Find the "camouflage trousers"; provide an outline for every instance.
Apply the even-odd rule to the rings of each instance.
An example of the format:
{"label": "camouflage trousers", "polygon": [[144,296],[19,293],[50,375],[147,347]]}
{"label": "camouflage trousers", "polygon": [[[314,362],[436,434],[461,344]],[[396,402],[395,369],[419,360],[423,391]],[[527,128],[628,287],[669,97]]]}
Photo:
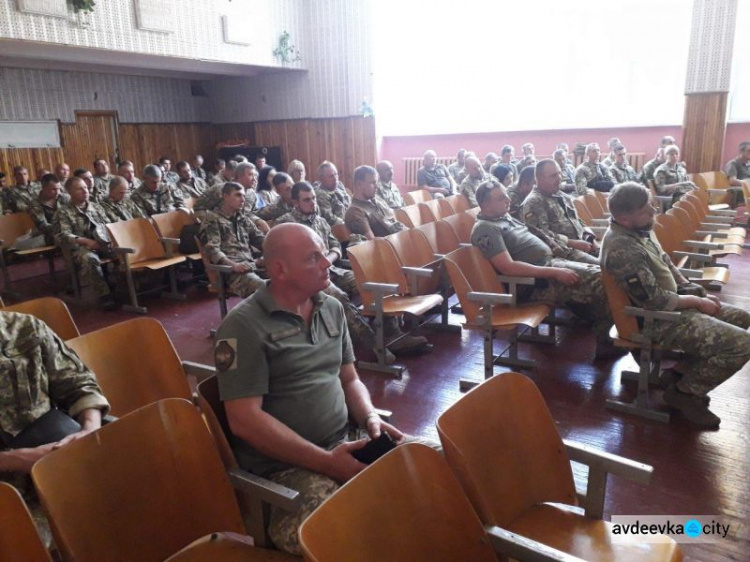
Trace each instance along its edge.
{"label": "camouflage trousers", "polygon": [[551,267],[565,268],[573,271],[579,275],[580,280],[577,284],[568,286],[554,279],[545,279],[547,286],[535,288],[527,301],[532,302],[543,303],[553,306],[559,306],[568,308],[577,316],[591,323],[599,342],[609,341],[609,330],[613,324],[613,320],[608,305],[599,266],[581,263],[553,257],[547,265]]}
{"label": "camouflage trousers", "polygon": [[101,260],[103,259],[95,252],[81,248],[72,251],[73,262],[76,268],[79,281],[81,287],[89,287],[97,297],[102,297],[110,294],[110,289],[104,277]]}
{"label": "camouflage trousers", "polygon": [[693,309],[680,311],[680,319],[675,323],[658,322],[655,332],[658,343],[683,350],[685,354],[684,359],[677,364],[676,369],[684,375],[677,385],[681,391],[697,395],[703,396],[725,381],[742,368],[750,359],[750,334],[747,330],[750,326],[750,312],[723,303],[716,317],[709,316]]}
{"label": "camouflage trousers", "polygon": [[355,294],[357,289],[353,273],[348,270],[349,275],[339,275],[331,272],[331,284],[323,292],[339,301],[343,306],[348,328],[353,341],[354,345],[365,347],[369,349],[373,348],[375,344],[375,336],[373,331],[368,323],[360,313],[357,307],[351,301],[350,295]]}
{"label": "camouflage trousers", "polygon": [[262,286],[264,285],[264,280],[253,271],[244,273],[233,273],[229,275],[227,281],[229,291],[234,294],[243,298],[247,298]]}
{"label": "camouflage trousers", "polygon": [[557,257],[566,260],[593,265],[600,265],[600,260],[598,256],[599,252],[598,248],[595,256],[574,248],[564,247],[560,246],[552,251],[556,258]]}
{"label": "camouflage trousers", "polygon": [[[298,533],[300,525],[329,497],[339,488],[340,484],[328,476],[297,467],[270,474],[267,479],[299,492],[301,501],[298,509],[294,512],[289,512],[275,507],[271,508],[268,532],[273,543],[277,549],[299,556],[302,556]],[[442,453],[442,448],[440,444],[434,441],[405,435],[404,442],[417,442],[428,446]],[[352,435],[347,441],[359,438],[358,435]],[[335,442],[331,449],[340,444]]]}

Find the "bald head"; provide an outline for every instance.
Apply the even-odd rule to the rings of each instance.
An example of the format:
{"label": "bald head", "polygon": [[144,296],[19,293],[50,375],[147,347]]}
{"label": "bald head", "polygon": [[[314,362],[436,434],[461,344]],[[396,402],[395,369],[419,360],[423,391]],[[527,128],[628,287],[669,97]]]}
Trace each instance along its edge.
{"label": "bald head", "polygon": [[263,254],[266,265],[269,269],[269,273],[272,273],[272,262],[282,262],[286,263],[294,258],[295,250],[312,240],[322,245],[321,239],[313,230],[306,226],[298,223],[283,223],[272,228],[266,237],[263,244]]}

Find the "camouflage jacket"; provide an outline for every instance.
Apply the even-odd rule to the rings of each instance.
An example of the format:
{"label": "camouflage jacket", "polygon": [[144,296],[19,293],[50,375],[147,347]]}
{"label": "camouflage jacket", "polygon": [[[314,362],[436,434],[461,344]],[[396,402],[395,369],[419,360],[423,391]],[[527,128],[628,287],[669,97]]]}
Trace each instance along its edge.
{"label": "camouflage jacket", "polygon": [[33,185],[35,184],[30,184],[26,186],[15,185],[7,189],[7,199],[11,211],[15,213],[27,212],[32,202],[38,198],[40,190]]}
{"label": "camouflage jacket", "polygon": [[186,207],[182,196],[173,184],[167,182],[163,182],[159,184],[159,189],[153,192],[148,189],[145,184],[141,185],[131,196],[134,203],[138,206],[149,216],[156,214],[173,211],[177,209]]}
{"label": "camouflage jacket", "polygon": [[5,435],[15,436],[28,425],[56,406],[64,410],[73,417],[90,408],[99,408],[106,414],[109,405],[96,381],[95,375],[84,365],[77,356],[44,322],[30,315],[11,312],[0,312],[0,429]]}
{"label": "camouflage jacket", "polygon": [[95,176],[93,178],[94,183],[91,195],[91,198],[100,203],[104,198],[108,196],[109,192],[109,183],[115,176],[108,174],[105,177]]}
{"label": "camouflage jacket", "polygon": [[186,181],[181,179],[176,183],[177,190],[179,191],[184,199],[192,198],[200,198],[208,189],[208,184],[203,180],[193,176],[191,179]]}
{"label": "camouflage jacket", "polygon": [[60,205],[65,204],[69,201],[69,195],[62,193],[58,198],[51,202],[47,203],[42,203],[37,197],[31,204],[28,211],[32,218],[38,231],[45,236],[45,241],[49,244],[54,244],[54,231],[53,222],[54,216]]}
{"label": "camouflage jacket", "polygon": [[616,184],[620,184],[629,181],[637,181],[637,174],[632,166],[631,166],[626,162],[621,166],[616,163],[613,163],[609,170]]}
{"label": "camouflage jacket", "polygon": [[597,179],[607,179],[615,182],[608,168],[599,162],[593,163],[587,161],[582,163],[576,170],[575,176],[576,192],[579,195],[585,195],[587,191],[589,183]]}
{"label": "camouflage jacket", "polygon": [[83,207],[79,208],[71,202],[60,205],[53,219],[55,241],[58,246],[66,245],[71,248],[75,248],[75,239],[79,237],[86,238],[109,244],[109,237],[105,226],[109,221],[103,208],[95,202],[90,201]]}
{"label": "camouflage jacket", "polygon": [[457,192],[467,197],[471,207],[477,207],[478,203],[476,199],[476,192],[480,184],[488,177],[483,173],[482,177],[475,179],[468,175],[463,179]]}
{"label": "camouflage jacket", "polygon": [[750,179],[750,162],[743,164],[739,162],[739,159],[732,159],[725,167],[725,172],[728,178],[735,178],[739,180],[746,180]]}
{"label": "camouflage jacket", "polygon": [[216,264],[225,264],[229,261],[237,263],[250,263],[254,265],[254,258],[252,252],[251,245],[261,251],[264,240],[264,236],[247,215],[240,211],[231,216],[227,216],[218,208],[217,210],[207,212],[205,217],[201,224],[200,235],[206,254],[210,262]]}
{"label": "camouflage jacket", "polygon": [[293,210],[295,206],[287,204],[281,197],[276,203],[264,207],[257,212],[258,217],[264,220],[277,222],[280,218]]}
{"label": "camouflage jacket", "polygon": [[510,200],[509,214],[514,218],[518,220],[522,220],[522,207],[525,197],[520,192],[518,188],[518,184],[513,184],[505,189]]}
{"label": "camouflage jacket", "polygon": [[339,182],[334,190],[330,191],[317,184],[315,190],[316,197],[321,216],[332,226],[339,224],[344,221],[345,214],[352,202],[350,197],[346,191],[343,183]]}
{"label": "camouflage jacket", "polygon": [[322,218],[317,212],[309,215],[304,214],[295,207],[290,212],[282,216],[275,221],[275,225],[292,222],[306,225],[316,232],[323,241],[327,249],[338,251],[340,256],[342,253],[341,246],[339,242],[332,233],[331,228],[325,219]]}
{"label": "camouflage jacket", "polygon": [[537,227],[548,236],[556,240],[563,245],[567,244],[568,239],[579,240],[589,240],[595,238],[592,232],[588,230],[578,216],[571,196],[559,191],[552,195],[545,195],[535,186],[523,202],[523,219],[526,224]]}
{"label": "camouflage jacket", "polygon": [[117,202],[113,201],[107,196],[100,201],[100,205],[103,209],[110,223],[138,218],[148,218],[148,216],[131,198],[126,195],[121,201]]}
{"label": "camouflage jacket", "polygon": [[638,177],[638,179],[641,183],[646,184],[648,180],[655,180],[654,175],[656,170],[661,164],[655,159],[647,161],[644,165]]}
{"label": "camouflage jacket", "polygon": [[404,207],[404,202],[403,197],[398,187],[395,183],[391,182],[387,184],[382,181],[378,181],[376,194],[386,202],[390,208],[394,209]]}
{"label": "camouflage jacket", "polygon": [[688,183],[689,182],[686,169],[679,163],[674,166],[672,166],[666,162],[657,167],[654,173],[654,181],[657,192],[661,192],[664,186],[668,185]]}

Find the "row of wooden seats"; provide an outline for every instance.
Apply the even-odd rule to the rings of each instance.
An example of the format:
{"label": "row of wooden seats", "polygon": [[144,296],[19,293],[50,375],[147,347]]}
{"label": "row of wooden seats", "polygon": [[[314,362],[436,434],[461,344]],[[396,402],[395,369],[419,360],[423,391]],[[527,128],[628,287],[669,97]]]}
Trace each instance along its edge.
{"label": "row of wooden seats", "polygon": [[396,219],[410,228],[414,228],[428,223],[437,221],[452,215],[468,210],[470,206],[468,199],[462,194],[453,195],[448,197],[437,199],[432,199],[430,194],[425,190],[421,190],[414,192],[410,192],[411,198],[417,202],[403,207],[394,211]]}

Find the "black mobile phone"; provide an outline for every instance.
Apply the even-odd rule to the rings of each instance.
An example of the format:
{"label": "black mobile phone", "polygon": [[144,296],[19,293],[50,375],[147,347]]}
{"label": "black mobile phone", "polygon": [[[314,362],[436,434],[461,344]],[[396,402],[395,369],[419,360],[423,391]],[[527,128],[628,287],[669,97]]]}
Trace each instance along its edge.
{"label": "black mobile phone", "polygon": [[396,447],[396,443],[387,432],[383,431],[378,439],[371,440],[362,447],[362,448],[352,452],[352,456],[364,464],[370,464],[391,450]]}

